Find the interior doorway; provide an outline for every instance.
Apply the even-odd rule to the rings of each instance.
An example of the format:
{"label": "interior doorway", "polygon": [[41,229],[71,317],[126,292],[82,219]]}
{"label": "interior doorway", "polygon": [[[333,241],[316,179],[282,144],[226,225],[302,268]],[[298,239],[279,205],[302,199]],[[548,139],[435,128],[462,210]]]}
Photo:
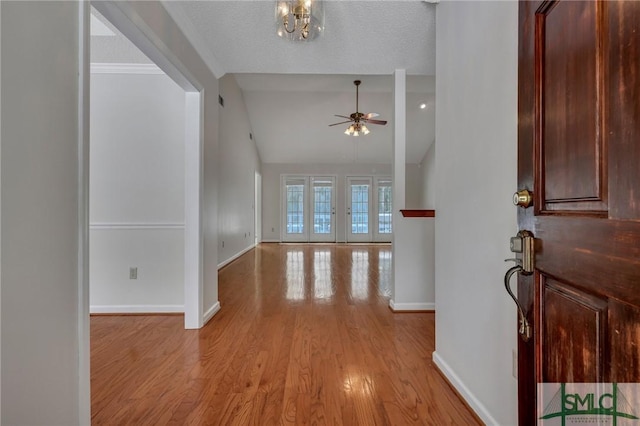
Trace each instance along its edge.
{"label": "interior doorway", "polygon": [[[130,248],[134,244],[147,245],[137,250],[146,258],[142,260],[124,256],[126,251],[111,250],[113,260],[117,261],[121,299],[113,299],[103,311],[110,310],[115,313],[174,312],[184,312],[185,328],[200,328],[203,324],[202,282],[203,278],[203,254],[201,205],[203,173],[202,162],[202,97],[195,82],[191,82],[174,67],[167,65],[164,69],[169,79],[178,84],[183,108],[180,112],[182,123],[178,129],[172,128],[180,142],[180,176],[175,176],[165,183],[161,172],[157,177],[160,182],[149,180],[138,186],[137,195],[162,191],[169,192],[176,206],[182,206],[180,213],[171,207],[161,207],[157,209],[168,214],[150,219],[143,213],[153,210],[153,198],[137,204],[135,197],[122,198],[117,194],[133,192],[124,186],[120,192],[113,186],[109,194],[124,210],[129,209],[129,217],[113,219],[113,215],[103,222],[94,216],[92,230],[102,225],[104,231],[114,235],[112,241],[128,234],[123,247]],[[126,297],[137,291],[145,291],[138,286],[133,286],[145,278],[154,278],[148,273],[161,275],[163,250],[168,246],[164,241],[168,234],[179,235],[179,240],[174,241],[172,260],[178,258],[181,267],[172,269],[173,278],[181,283],[178,294],[162,300],[175,300],[175,303],[154,302],[147,306],[143,303],[128,303]],[[165,57],[118,8],[115,3],[96,3],[92,23],[100,22],[107,31],[102,37],[122,37],[146,57],[158,63],[169,64]],[[134,161],[129,168],[133,183],[138,179],[144,180],[149,170],[156,166],[160,156],[164,155],[164,162],[170,154],[157,147],[138,147],[143,151],[135,152],[136,147],[132,146],[117,153],[122,161]],[[132,112],[132,122],[144,116],[149,108],[141,107],[137,113]],[[156,68],[160,74],[159,68],[152,64],[138,64],[127,67],[131,69]],[[150,134],[145,138],[152,143],[163,135]],[[180,188],[168,189],[175,181],[179,182]],[[149,292],[149,297],[159,297],[161,292]],[[140,82],[144,77],[139,73],[132,78]],[[149,266],[143,269],[137,264],[145,261]],[[99,45],[99,41],[92,37],[92,44]],[[115,108],[123,108],[122,104],[115,104]],[[120,61],[117,65],[126,68]],[[141,234],[146,243],[141,243]],[[170,117],[175,111],[168,113]],[[90,244],[94,242],[90,236]]]}

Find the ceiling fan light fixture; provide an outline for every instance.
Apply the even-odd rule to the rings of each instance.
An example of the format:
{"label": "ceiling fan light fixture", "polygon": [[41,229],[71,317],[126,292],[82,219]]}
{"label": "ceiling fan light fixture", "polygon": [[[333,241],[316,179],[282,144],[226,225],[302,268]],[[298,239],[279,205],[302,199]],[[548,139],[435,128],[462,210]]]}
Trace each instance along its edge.
{"label": "ceiling fan light fixture", "polygon": [[367,135],[371,132],[370,131],[365,125],[358,121],[352,124],[346,129],[344,133],[347,135],[352,136],[359,136],[360,134]]}
{"label": "ceiling fan light fixture", "polygon": [[296,41],[308,41],[317,38],[322,32],[324,28],[324,9],[322,0],[277,0],[275,9],[276,33],[280,37]]}
{"label": "ceiling fan light fixture", "polygon": [[383,120],[373,119],[373,117],[377,117],[378,113],[371,113],[365,114],[358,111],[359,103],[359,92],[358,88],[361,83],[361,80],[355,80],[354,84],[356,87],[356,111],[348,116],[344,115],[336,115],[336,116],[348,120],[328,125],[331,126],[335,126],[347,123],[351,123],[343,133],[349,136],[353,136],[357,137],[361,134],[368,135],[370,131],[365,124],[387,125],[387,121]]}

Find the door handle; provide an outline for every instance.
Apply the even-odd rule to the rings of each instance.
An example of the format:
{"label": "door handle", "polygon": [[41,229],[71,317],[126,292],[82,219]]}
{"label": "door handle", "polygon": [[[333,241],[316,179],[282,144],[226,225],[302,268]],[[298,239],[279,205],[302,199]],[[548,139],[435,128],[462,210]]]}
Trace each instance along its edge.
{"label": "door handle", "polygon": [[[510,279],[515,273],[523,271],[522,267],[519,264],[510,268],[506,273],[504,278],[504,282],[505,288],[508,293],[511,297],[515,303],[517,307],[519,316],[519,327],[518,331],[521,338],[526,342],[530,340],[531,334],[531,328],[529,323],[525,315],[524,316],[524,311],[519,301],[516,297],[512,291],[510,287]],[[504,261],[509,261],[513,259],[508,259]]]}
{"label": "door handle", "polygon": [[522,189],[514,193],[513,197],[513,201],[514,205],[519,206],[523,208],[527,208],[533,205],[533,193],[526,189]]}
{"label": "door handle", "polygon": [[511,238],[510,243],[510,250],[517,255],[515,258],[505,260],[506,262],[513,261],[517,264],[510,268],[506,273],[504,279],[504,283],[506,291],[516,304],[518,310],[519,320],[519,332],[520,336],[525,342],[529,341],[531,334],[531,327],[525,315],[522,306],[517,298],[512,291],[510,285],[510,281],[512,276],[517,273],[521,273],[524,275],[531,275],[534,271],[534,246],[535,240],[533,235],[530,231],[522,230],[516,236]]}

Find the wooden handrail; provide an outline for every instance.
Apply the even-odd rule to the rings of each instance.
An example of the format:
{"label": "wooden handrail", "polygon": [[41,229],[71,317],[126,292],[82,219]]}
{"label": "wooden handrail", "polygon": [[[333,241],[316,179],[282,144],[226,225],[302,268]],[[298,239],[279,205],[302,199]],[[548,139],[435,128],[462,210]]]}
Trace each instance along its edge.
{"label": "wooden handrail", "polygon": [[403,217],[435,217],[435,210],[421,209],[401,209],[400,212],[402,213]]}

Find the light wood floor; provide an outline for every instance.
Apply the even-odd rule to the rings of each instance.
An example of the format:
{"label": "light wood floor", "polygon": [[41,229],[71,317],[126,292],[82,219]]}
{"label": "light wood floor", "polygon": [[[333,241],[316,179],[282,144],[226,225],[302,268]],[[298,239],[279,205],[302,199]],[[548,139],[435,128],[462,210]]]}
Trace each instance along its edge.
{"label": "light wood floor", "polygon": [[318,425],[474,425],[479,423],[435,369],[431,359],[434,348],[434,313],[392,313],[388,307],[388,287],[391,264],[391,246],[305,245],[262,244],[222,270],[219,276],[219,297],[222,309],[201,331],[183,330],[183,316],[92,316],[91,321],[92,424],[119,425],[123,424],[142,425],[186,424],[245,425],[301,424]]}

